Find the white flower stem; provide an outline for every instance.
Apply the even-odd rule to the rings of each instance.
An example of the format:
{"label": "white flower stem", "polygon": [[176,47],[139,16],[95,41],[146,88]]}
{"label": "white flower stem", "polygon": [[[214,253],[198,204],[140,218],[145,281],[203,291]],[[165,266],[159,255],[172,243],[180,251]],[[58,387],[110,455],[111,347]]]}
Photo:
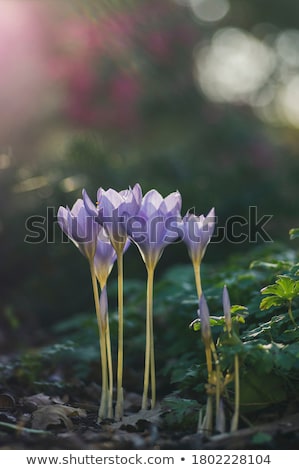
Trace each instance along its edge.
{"label": "white flower stem", "polygon": [[198,433],[202,434],[206,436],[210,436],[212,432],[213,418],[213,400],[211,395],[208,395],[207,399],[206,412],[203,420],[202,423],[200,418],[198,428]]}
{"label": "white flower stem", "polygon": [[[108,300],[106,307],[107,308],[105,329],[106,341],[107,354],[108,372],[108,405],[107,417],[111,419],[113,418],[113,375],[112,352],[111,347],[110,328],[109,324],[108,305]],[[103,278],[101,283],[100,281],[101,293],[102,296],[105,290],[105,294],[107,295],[106,286],[107,278],[103,283]]]}
{"label": "white flower stem", "polygon": [[294,319],[294,317],[292,311],[292,303],[293,302],[289,301],[288,308],[288,314],[290,318],[290,319],[293,324],[296,330],[297,326],[297,325]]}
{"label": "white flower stem", "polygon": [[100,420],[107,417],[107,410],[108,388],[107,358],[106,342],[105,329],[101,316],[99,298],[98,288],[96,276],[94,266],[92,261],[90,267],[91,277],[93,290],[94,300],[99,332],[99,337],[101,357],[102,379],[102,390],[100,406],[98,414],[98,420]]}
{"label": "white flower stem", "polygon": [[150,378],[151,376],[151,390],[152,394],[151,407],[154,408],[156,400],[156,389],[155,368],[154,349],[153,326],[153,290],[154,268],[150,266],[147,266],[147,294],[146,317],[146,341],[145,356],[144,379],[143,393],[142,404],[142,410],[146,410],[148,403],[148,393]]}
{"label": "white flower stem", "polygon": [[201,277],[201,266],[200,262],[197,262],[193,261],[193,266],[195,278],[197,292],[198,298],[199,300],[202,294]]}
{"label": "white flower stem", "polygon": [[108,408],[108,418],[112,419],[113,417],[113,369],[112,360],[111,343],[110,334],[109,319],[107,318],[106,338],[107,354],[108,367],[109,387]]}
{"label": "white flower stem", "polygon": [[221,373],[219,361],[215,345],[213,341],[211,343],[211,349],[215,365],[216,377],[216,388],[215,392],[216,398],[216,421],[218,420],[220,412],[220,406],[221,386]]}
{"label": "white flower stem", "polygon": [[123,314],[123,250],[119,249],[117,252],[118,279],[118,350],[117,373],[117,397],[115,413],[115,419],[120,420],[123,415],[123,331],[124,327]]}
{"label": "white flower stem", "polygon": [[151,268],[148,273],[148,287],[149,307],[149,311],[150,329],[151,339],[150,350],[151,352],[150,357],[151,379],[151,408],[153,409],[156,404],[156,382],[155,361],[154,338],[153,313],[153,290],[154,274],[154,270],[155,269]]}
{"label": "white flower stem", "polygon": [[234,414],[232,418],[231,425],[231,432],[233,432],[237,431],[238,427],[239,418],[240,398],[240,393],[239,372],[239,358],[237,354],[234,357],[234,364],[235,384],[235,405]]}

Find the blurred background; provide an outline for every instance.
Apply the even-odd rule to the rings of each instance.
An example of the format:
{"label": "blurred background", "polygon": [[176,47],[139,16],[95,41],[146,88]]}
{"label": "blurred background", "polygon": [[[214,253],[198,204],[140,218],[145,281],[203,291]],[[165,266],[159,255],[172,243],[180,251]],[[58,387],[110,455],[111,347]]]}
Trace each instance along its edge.
{"label": "blurred background", "polygon": [[[37,343],[42,340],[47,327],[60,319],[93,308],[87,263],[73,245],[64,243],[54,218],[59,205],[72,205],[84,186],[94,199],[98,187],[123,189],[140,181],[144,192],[154,187],[164,195],[179,188],[183,199],[183,212],[194,206],[197,213],[206,213],[215,205],[220,227],[232,215],[248,216],[249,206],[257,206],[258,217],[268,214],[274,215],[266,230],[274,241],[288,242],[288,229],[299,224],[298,204],[299,186],[299,3],[287,0],[249,0],[66,0],[52,1],[0,0],[0,278],[0,349],[6,350],[11,329],[22,331],[23,339]],[[205,260],[208,264],[223,261],[231,254],[250,249],[250,242],[240,245],[224,242],[210,245]],[[157,275],[170,265],[188,262],[186,249],[179,244],[165,250]],[[144,267],[134,246],[126,255],[126,277],[145,277]],[[26,222],[32,216],[43,236],[30,243],[23,242],[34,227]]]}

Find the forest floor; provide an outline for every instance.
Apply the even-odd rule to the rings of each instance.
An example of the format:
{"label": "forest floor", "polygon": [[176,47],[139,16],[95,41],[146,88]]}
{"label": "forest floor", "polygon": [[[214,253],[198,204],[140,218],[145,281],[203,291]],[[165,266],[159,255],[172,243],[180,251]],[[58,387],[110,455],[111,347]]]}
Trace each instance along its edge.
{"label": "forest floor", "polygon": [[256,425],[249,426],[240,420],[240,430],[233,433],[218,434],[208,437],[183,429],[172,429],[165,425],[164,418],[169,411],[159,405],[153,410],[140,412],[141,396],[134,393],[127,393],[125,400],[125,415],[122,421],[105,420],[97,425],[97,409],[95,397],[100,389],[95,383],[87,389],[83,386],[81,394],[79,385],[76,389],[76,393],[71,397],[67,395],[51,396],[41,393],[29,396],[13,388],[3,391],[0,395],[0,449],[46,449],[50,450],[67,449],[90,449],[107,450],[138,449],[143,450],[158,449],[162,450],[187,449],[299,449],[299,403],[285,404],[264,410],[255,416]]}

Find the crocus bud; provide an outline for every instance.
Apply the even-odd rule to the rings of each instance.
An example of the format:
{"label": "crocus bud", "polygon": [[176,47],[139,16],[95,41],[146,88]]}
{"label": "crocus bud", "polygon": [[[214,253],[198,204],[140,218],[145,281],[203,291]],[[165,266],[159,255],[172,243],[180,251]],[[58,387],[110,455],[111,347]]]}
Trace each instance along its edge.
{"label": "crocus bud", "polygon": [[64,232],[88,260],[92,263],[95,254],[97,243],[97,239],[100,227],[92,215],[90,215],[86,210],[82,199],[78,199],[71,209],[60,206],[57,215],[58,224]]}
{"label": "crocus bud", "polygon": [[208,306],[204,295],[202,294],[200,298],[199,305],[198,316],[200,320],[201,324],[201,330],[202,338],[206,348],[210,347],[210,346],[212,342],[212,337],[210,323],[210,318]]}
{"label": "crocus bud", "polygon": [[232,328],[231,307],[229,295],[228,291],[226,286],[224,286],[223,291],[223,309],[225,320],[226,325],[228,333],[229,333],[230,335]]}
{"label": "crocus bud", "polygon": [[208,243],[209,243],[213,233],[215,225],[215,211],[213,207],[206,217],[203,215],[197,216],[194,214],[188,212],[183,219],[183,230],[184,234],[183,239],[188,249],[189,255],[191,259],[194,264],[200,264],[201,261],[205,253]]}

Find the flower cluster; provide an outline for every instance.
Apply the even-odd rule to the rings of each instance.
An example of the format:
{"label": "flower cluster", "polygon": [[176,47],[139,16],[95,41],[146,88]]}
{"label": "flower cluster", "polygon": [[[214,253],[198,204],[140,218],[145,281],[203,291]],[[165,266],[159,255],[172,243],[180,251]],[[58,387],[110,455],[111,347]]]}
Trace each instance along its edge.
{"label": "flower cluster", "polygon": [[[152,189],[143,196],[141,186],[137,183],[134,187],[118,192],[111,188],[105,191],[102,187],[98,190],[95,204],[84,189],[83,198],[76,201],[72,209],[60,207],[58,211],[58,222],[61,228],[74,243],[89,262],[99,329],[102,372],[102,392],[99,419],[113,416],[113,374],[108,313],[107,281],[116,259],[118,270],[118,351],[117,374],[117,395],[115,413],[116,420],[123,417],[123,334],[124,326],[123,303],[123,254],[132,242],[138,247],[147,271],[146,341],[142,409],[147,409],[149,387],[151,391],[151,408],[156,406],[156,390],[154,344],[153,297],[154,271],[163,251],[168,244],[181,240],[185,241],[194,269],[198,296],[201,297],[200,265],[207,246],[212,236],[215,223],[214,208],[206,217],[188,213],[183,217],[181,215],[182,199],[178,190],[163,198],[157,190]],[[100,299],[98,293],[98,282],[101,290]]]}

